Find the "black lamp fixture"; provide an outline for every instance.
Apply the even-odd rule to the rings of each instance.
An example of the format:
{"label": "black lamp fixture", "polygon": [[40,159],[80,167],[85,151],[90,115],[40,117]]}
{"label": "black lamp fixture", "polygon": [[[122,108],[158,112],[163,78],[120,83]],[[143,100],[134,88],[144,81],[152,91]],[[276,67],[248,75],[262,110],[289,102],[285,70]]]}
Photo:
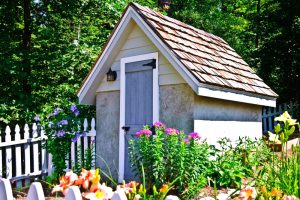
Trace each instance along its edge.
{"label": "black lamp fixture", "polygon": [[117,72],[116,71],[112,71],[111,69],[111,67],[107,73],[107,81],[115,81],[117,77]]}

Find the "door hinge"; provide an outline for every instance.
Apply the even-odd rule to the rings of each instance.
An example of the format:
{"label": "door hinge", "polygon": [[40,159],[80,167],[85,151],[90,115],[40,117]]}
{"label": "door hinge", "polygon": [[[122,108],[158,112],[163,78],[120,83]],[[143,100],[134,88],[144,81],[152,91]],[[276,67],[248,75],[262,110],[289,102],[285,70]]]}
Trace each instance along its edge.
{"label": "door hinge", "polygon": [[154,69],[156,69],[156,59],[152,59],[149,63],[143,64],[143,66],[150,66]]}
{"label": "door hinge", "polygon": [[130,127],[128,126],[123,126],[122,129],[126,132],[128,132],[130,129]]}

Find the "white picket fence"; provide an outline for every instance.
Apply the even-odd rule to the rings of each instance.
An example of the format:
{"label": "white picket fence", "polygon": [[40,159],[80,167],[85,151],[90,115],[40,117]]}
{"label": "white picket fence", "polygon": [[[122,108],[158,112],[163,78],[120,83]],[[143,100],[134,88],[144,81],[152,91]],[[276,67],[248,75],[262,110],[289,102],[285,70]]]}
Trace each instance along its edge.
{"label": "white picket fence", "polygon": [[[32,200],[45,200],[45,198],[42,186],[40,182],[33,182],[31,184],[27,194],[27,199]],[[14,199],[13,196],[12,188],[9,180],[8,179],[0,178],[0,200],[10,200]],[[82,195],[78,186],[70,186],[68,191],[64,199],[65,200],[82,200]],[[109,199],[112,200],[128,200],[125,193],[123,189],[118,189],[110,194],[109,195]],[[170,195],[163,200],[178,200],[180,199],[176,196]]]}
{"label": "white picket fence", "polygon": [[[5,137],[1,139],[1,129],[0,132],[0,178],[4,177],[16,183],[16,187],[22,186],[23,184],[28,185],[33,177],[49,175],[53,172],[53,166],[51,156],[50,154],[48,155],[45,149],[43,149],[41,144],[43,140],[47,139],[44,130],[39,127],[34,123],[31,128],[26,123],[22,129],[17,124],[13,130],[8,125],[5,130]],[[90,123],[90,127],[87,119],[84,120],[83,127],[87,134],[83,137],[78,138],[77,143],[72,143],[70,153],[70,162],[67,163],[68,168],[72,169],[77,161],[77,156],[80,152],[84,158],[84,153],[88,148],[92,148],[93,155],[95,156],[95,141],[96,136],[95,123],[95,119],[93,118]],[[95,157],[93,159],[95,164]]]}
{"label": "white picket fence", "polygon": [[291,116],[295,117],[295,112],[299,105],[296,103],[292,103],[292,102],[288,104],[282,104],[278,106],[275,108],[269,107],[265,107],[263,108],[262,119],[263,129],[263,133],[265,133],[268,131],[274,132],[274,125],[276,125],[276,123],[274,120],[277,116],[281,115],[284,111],[288,111]]}

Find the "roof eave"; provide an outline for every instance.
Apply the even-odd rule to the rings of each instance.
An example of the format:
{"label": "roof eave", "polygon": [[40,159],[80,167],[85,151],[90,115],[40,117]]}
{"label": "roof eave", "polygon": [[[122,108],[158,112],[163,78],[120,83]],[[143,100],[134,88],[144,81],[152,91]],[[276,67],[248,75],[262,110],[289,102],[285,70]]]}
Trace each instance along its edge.
{"label": "roof eave", "polygon": [[237,91],[236,90],[218,87],[213,87],[205,85],[201,85],[198,89],[197,95],[201,96],[220,99],[225,100],[238,102],[250,104],[257,105],[261,106],[276,107],[276,97],[254,94],[253,93]]}

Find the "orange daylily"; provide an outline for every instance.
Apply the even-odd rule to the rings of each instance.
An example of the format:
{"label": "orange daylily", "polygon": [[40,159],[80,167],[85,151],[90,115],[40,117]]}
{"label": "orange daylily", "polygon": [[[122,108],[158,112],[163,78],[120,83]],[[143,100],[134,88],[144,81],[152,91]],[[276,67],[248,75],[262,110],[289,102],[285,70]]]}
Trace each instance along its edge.
{"label": "orange daylily", "polygon": [[257,193],[254,187],[248,186],[245,187],[245,188],[240,191],[239,197],[243,199],[244,200],[248,200],[255,199],[255,198],[257,195]]}
{"label": "orange daylily", "polygon": [[282,197],[282,192],[276,188],[273,188],[270,193],[270,196],[275,197]]}
{"label": "orange daylily", "polygon": [[76,174],[71,171],[69,172],[67,172],[65,176],[61,176],[60,180],[60,184],[55,186],[52,191],[52,193],[57,192],[63,192],[64,196],[67,192],[69,187],[70,186],[75,182],[77,181],[78,177]]}
{"label": "orange daylily", "polygon": [[168,184],[163,184],[161,188],[159,190],[160,193],[166,193],[167,192],[169,188]]}

